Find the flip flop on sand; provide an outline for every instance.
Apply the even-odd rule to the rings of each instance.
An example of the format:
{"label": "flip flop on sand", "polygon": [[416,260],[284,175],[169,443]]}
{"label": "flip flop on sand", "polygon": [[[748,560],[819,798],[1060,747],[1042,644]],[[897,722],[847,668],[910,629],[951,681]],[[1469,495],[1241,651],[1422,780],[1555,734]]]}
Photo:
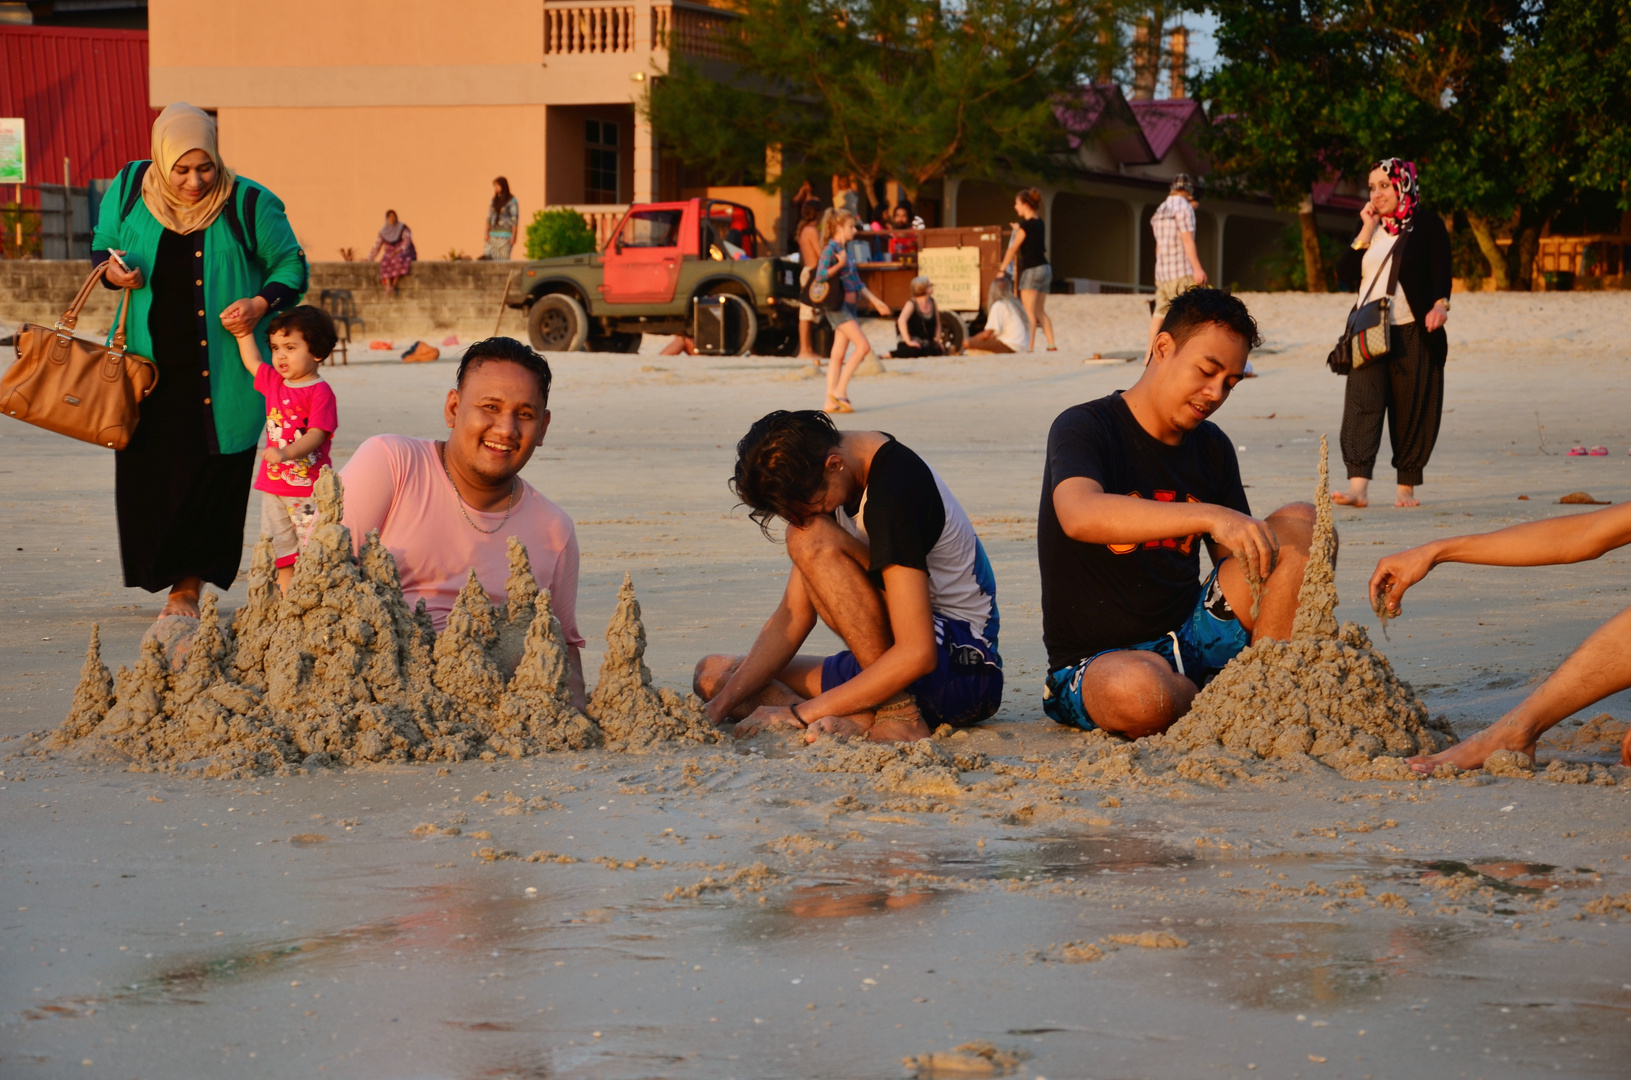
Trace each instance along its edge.
{"label": "flip flop on sand", "polygon": [[1582,445],[1573,447],[1567,452],[1567,456],[1588,456],[1588,449]]}
{"label": "flip flop on sand", "polygon": [[1588,456],[1607,456],[1608,452],[1607,448],[1603,446],[1592,447],[1588,452]]}

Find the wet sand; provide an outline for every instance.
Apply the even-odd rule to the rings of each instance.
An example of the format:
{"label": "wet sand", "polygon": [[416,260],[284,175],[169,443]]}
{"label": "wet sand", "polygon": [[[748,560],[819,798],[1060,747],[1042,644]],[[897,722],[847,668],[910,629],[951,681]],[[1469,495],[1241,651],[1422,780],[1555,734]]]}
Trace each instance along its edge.
{"label": "wet sand", "polygon": [[[1631,894],[1625,772],[1613,787],[1516,780],[1351,783],[1314,771],[1270,783],[1058,781],[1082,740],[1040,716],[1041,643],[1033,533],[1043,441],[1058,409],[1132,383],[1136,367],[1081,364],[1091,354],[1140,350],[1147,324],[1133,298],[1054,298],[1059,354],[889,363],[890,375],[856,380],[848,426],[890,430],[939,468],[980,529],[997,575],[1009,693],[996,720],[943,748],[985,758],[946,789],[912,793],[868,773],[815,772],[783,742],[636,756],[597,751],[516,761],[370,769],[240,782],[139,774],[25,753],[66,711],[91,621],[100,622],[107,662],[131,664],[155,601],[120,585],[108,455],[14,423],[0,425],[0,822],[0,1019],[5,1076],[901,1076],[901,1059],[980,1039],[1029,1054],[1017,1076],[1242,1075],[1618,1075],[1631,1031],[1627,954]],[[1495,717],[1627,599],[1619,552],[1591,564],[1529,571],[1443,567],[1411,593],[1384,641],[1362,595],[1376,555],[1438,536],[1580,511],[1555,500],[1574,490],[1617,502],[1631,496],[1631,425],[1620,408],[1631,297],[1457,296],[1444,427],[1418,510],[1338,510],[1340,617],[1365,623],[1400,675],[1463,731]],[[577,519],[585,561],[579,609],[593,673],[625,570],[639,588],[657,683],[682,688],[697,654],[744,649],[777,596],[786,565],[725,491],[735,439],[767,409],[819,405],[821,389],[789,360],[662,358],[559,356],[550,437],[525,474]],[[1309,496],[1321,432],[1337,436],[1343,384],[1321,365],[1345,306],[1341,297],[1248,297],[1269,339],[1249,380],[1221,412],[1258,512]],[[452,365],[359,364],[328,372],[342,404],[337,460],[378,430],[435,436]],[[1108,939],[1164,930],[1187,944],[1158,950]],[[1571,760],[1608,762],[1601,740],[1575,739]],[[1623,694],[1571,720],[1631,713]],[[1609,446],[1608,458],[1563,458],[1573,444]],[[1391,492],[1385,449],[1374,494]]]}

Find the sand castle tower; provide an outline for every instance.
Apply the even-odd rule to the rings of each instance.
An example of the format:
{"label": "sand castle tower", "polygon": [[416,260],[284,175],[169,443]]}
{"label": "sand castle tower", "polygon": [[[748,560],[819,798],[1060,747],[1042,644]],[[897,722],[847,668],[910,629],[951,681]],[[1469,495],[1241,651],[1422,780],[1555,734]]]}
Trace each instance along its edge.
{"label": "sand castle tower", "polygon": [[[525,637],[522,657],[493,718],[493,730],[487,741],[494,749],[518,757],[539,752],[586,749],[603,741],[599,727],[572,704],[567,646],[560,620],[554,615],[550,592],[541,590],[533,601],[534,614]],[[510,608],[515,610],[512,594]]]}
{"label": "sand castle tower", "polygon": [[1262,758],[1287,758],[1306,754],[1347,774],[1359,776],[1373,759],[1432,752],[1454,741],[1444,720],[1430,720],[1425,706],[1407,683],[1397,678],[1385,656],[1374,650],[1366,631],[1352,621],[1337,627],[1334,564],[1337,545],[1328,482],[1328,449],[1322,437],[1314,532],[1290,642],[1262,640],[1242,651],[1195,699],[1191,710],[1166,733],[1148,740],[1151,748],[1198,752],[1222,750]]}
{"label": "sand castle tower", "polygon": [[651,673],[645,664],[646,636],[631,577],[626,574],[618,595],[619,603],[606,632],[607,647],[599,678],[589,702],[588,713],[602,728],[609,747],[616,749],[637,749],[659,742],[677,740],[716,743],[723,737],[702,711],[702,702],[693,693],[682,696],[667,688],[653,689]]}

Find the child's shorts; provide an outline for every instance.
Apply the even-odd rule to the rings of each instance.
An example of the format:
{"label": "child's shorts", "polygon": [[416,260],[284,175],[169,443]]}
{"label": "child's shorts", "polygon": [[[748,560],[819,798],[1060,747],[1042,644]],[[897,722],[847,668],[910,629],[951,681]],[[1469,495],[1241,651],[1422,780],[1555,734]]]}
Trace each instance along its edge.
{"label": "child's shorts", "polygon": [[1162,656],[1174,670],[1203,688],[1250,642],[1250,635],[1229,606],[1218,583],[1218,572],[1215,567],[1202,589],[1191,615],[1180,627],[1159,638],[1119,649],[1103,650],[1075,664],[1053,670],[1045,680],[1043,707],[1046,714],[1062,725],[1089,731],[1097,727],[1082,702],[1082,679],[1089,665],[1099,657],[1114,651],[1148,651]]}
{"label": "child's shorts", "polygon": [[[1003,686],[1003,674],[999,654],[974,635],[967,623],[936,615],[935,619],[938,657],[936,669],[908,686],[907,690],[914,696],[920,712],[931,731],[944,723],[959,728],[974,725],[994,715],[1000,705]],[[863,669],[850,651],[827,656],[823,661],[821,686],[824,693],[856,677]]]}
{"label": "child's shorts", "polygon": [[277,568],[292,566],[311,535],[317,519],[317,510],[314,498],[309,496],[287,496],[261,492],[261,534],[272,536]]}

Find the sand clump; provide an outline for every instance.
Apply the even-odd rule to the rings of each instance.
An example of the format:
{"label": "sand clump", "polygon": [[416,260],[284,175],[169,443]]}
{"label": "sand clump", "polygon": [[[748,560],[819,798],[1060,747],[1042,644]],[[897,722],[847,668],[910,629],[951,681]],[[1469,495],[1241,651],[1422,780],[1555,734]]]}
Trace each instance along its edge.
{"label": "sand clump", "polygon": [[918,1078],[999,1076],[1013,1072],[1031,1055],[1020,1049],[1006,1050],[986,1041],[980,1040],[962,1044],[949,1051],[931,1051],[903,1058],[902,1064]]}
{"label": "sand clump", "polygon": [[1364,628],[1350,622],[1338,626],[1334,611],[1338,602],[1334,579],[1336,543],[1328,485],[1328,450],[1322,437],[1314,535],[1290,641],[1261,640],[1245,649],[1197,696],[1190,711],[1165,733],[1144,740],[1143,749],[1213,756],[1234,774],[1249,773],[1251,762],[1277,759],[1285,764],[1309,756],[1353,779],[1405,779],[1410,775],[1403,758],[1436,751],[1454,742],[1446,721],[1432,718],[1409,684],[1397,678],[1385,656],[1374,649]]}
{"label": "sand clump", "polygon": [[326,468],[315,487],[320,519],[284,593],[279,593],[270,539],[263,537],[253,552],[246,603],[224,625],[213,593],[202,597],[200,620],[181,660],[172,660],[158,636],[145,637],[135,666],[110,676],[101,659],[99,631],[94,627],[70,711],[45,748],[125,764],[134,771],[188,771],[208,776],[240,777],[318,767],[386,762],[449,761],[583,749],[607,741],[615,748],[643,748],[712,731],[695,700],[652,688],[643,660],[645,636],[631,582],[625,581],[597,696],[599,723],[572,707],[566,642],[546,591],[536,586],[524,547],[512,537],[506,608],[498,612],[472,572],[439,636],[422,605],[408,610],[394,560],[371,532],[357,553],[343,519],[343,488],[337,476]]}

